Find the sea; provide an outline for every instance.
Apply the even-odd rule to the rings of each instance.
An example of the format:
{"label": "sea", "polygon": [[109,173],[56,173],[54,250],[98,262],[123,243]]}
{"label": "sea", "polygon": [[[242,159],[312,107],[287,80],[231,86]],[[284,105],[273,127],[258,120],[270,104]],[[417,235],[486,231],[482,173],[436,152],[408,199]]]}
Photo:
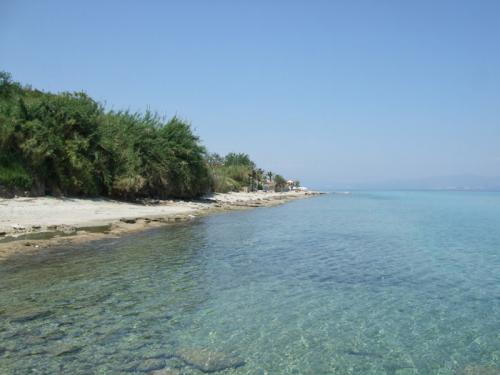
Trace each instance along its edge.
{"label": "sea", "polygon": [[36,254],[14,256],[0,263],[0,374],[158,374],[390,374],[488,375],[500,374],[500,192],[367,192],[355,191],[350,194],[331,194],[290,202],[281,206],[223,213],[127,235],[83,244],[42,249]]}

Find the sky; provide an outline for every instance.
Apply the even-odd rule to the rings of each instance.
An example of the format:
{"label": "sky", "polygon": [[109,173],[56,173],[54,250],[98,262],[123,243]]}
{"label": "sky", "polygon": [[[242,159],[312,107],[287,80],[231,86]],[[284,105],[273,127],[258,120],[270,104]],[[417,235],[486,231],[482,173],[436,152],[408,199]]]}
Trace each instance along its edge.
{"label": "sky", "polygon": [[45,1],[1,0],[0,5],[0,70],[11,72],[15,80],[48,91],[84,91],[111,109],[153,110],[168,117],[175,115],[189,121],[209,151],[223,154],[233,151],[249,153],[259,166],[302,180],[303,186],[324,187],[452,175],[499,176],[500,169],[500,1],[423,0],[415,1],[296,1],[290,0],[214,1]]}

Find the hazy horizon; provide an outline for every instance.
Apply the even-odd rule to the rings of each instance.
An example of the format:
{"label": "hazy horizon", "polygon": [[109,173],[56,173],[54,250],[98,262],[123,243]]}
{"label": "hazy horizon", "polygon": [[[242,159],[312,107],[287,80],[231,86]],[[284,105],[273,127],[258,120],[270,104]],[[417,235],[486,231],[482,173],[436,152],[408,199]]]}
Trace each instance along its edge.
{"label": "hazy horizon", "polygon": [[384,180],[362,181],[339,181],[332,184],[323,184],[319,182],[318,185],[314,185],[315,188],[321,189],[327,191],[354,190],[365,190],[363,191],[376,190],[446,190],[469,191],[500,191],[500,176],[487,176],[465,175],[455,175],[451,176],[432,176],[421,178]]}
{"label": "hazy horizon", "polygon": [[1,4],[0,45],[1,69],[10,72],[15,80],[48,91],[84,91],[110,108],[144,111],[149,108],[169,117],[175,115],[188,120],[209,150],[223,154],[232,151],[245,151],[261,166],[301,180],[304,185],[314,187],[373,186],[389,182],[427,179],[439,176],[475,176],[496,177],[500,175],[500,45],[500,3],[493,1],[455,1],[404,3],[390,1],[345,3],[320,1],[313,4],[304,1],[239,3],[224,1],[206,3],[201,1],[160,3],[101,2],[70,3],[59,1],[6,1]]}

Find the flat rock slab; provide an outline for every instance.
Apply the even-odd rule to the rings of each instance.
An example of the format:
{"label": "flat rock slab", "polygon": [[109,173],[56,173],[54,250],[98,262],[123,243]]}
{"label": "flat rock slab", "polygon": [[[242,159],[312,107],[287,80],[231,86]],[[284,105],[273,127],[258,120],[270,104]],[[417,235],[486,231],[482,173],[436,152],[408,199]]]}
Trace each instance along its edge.
{"label": "flat rock slab", "polygon": [[121,218],[120,221],[128,224],[132,224],[136,223],[137,220],[133,218]]}
{"label": "flat rock slab", "polygon": [[236,368],[244,365],[246,361],[235,355],[222,352],[211,351],[206,349],[180,349],[176,351],[176,356],[182,360],[187,364],[197,369],[206,373],[221,371],[230,368]]}
{"label": "flat rock slab", "polygon": [[81,350],[81,347],[76,345],[66,344],[68,345],[62,345],[58,346],[53,350],[52,354],[55,356],[60,356],[77,353]]}

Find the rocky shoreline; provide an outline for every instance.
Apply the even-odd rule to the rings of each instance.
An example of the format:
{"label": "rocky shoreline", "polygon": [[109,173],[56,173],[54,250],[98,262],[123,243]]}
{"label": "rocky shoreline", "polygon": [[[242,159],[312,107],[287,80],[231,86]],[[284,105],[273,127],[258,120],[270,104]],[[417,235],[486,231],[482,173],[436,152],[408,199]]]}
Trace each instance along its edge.
{"label": "rocky shoreline", "polygon": [[206,215],[220,212],[278,205],[292,200],[313,197],[324,193],[312,191],[305,192],[285,192],[281,193],[267,192],[215,194],[198,200],[186,201],[149,201],[139,204],[105,200],[54,198],[53,197],[0,199],[0,260],[20,252],[24,253],[58,245],[76,244],[112,236],[117,236],[169,224],[192,220]]}

